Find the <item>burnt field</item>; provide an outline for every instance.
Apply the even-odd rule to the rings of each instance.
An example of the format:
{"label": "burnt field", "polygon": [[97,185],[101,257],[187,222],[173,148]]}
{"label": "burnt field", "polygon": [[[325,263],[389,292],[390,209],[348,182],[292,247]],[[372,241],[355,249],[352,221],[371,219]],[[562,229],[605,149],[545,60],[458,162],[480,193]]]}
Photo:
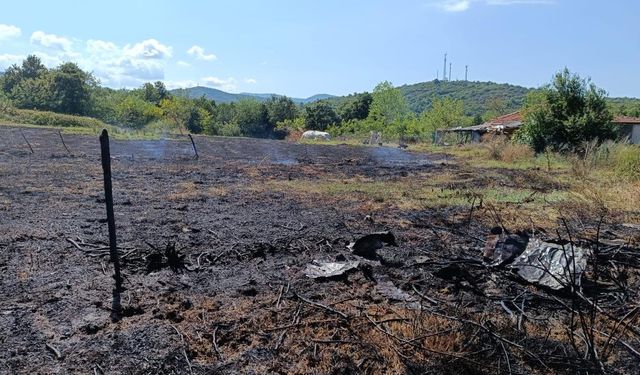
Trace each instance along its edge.
{"label": "burnt field", "polygon": [[[545,171],[471,167],[447,155],[408,152],[394,148],[338,145],[309,145],[257,139],[195,137],[200,159],[195,159],[188,137],[165,140],[111,142],[115,215],[124,282],[121,319],[112,320],[113,267],[109,261],[108,237],[98,136],[64,135],[68,153],[56,131],[1,126],[0,133],[0,367],[2,373],[190,374],[219,373],[515,373],[638,373],[640,366],[638,315],[638,227],[595,205],[569,202],[566,183]],[[505,264],[487,261],[487,250],[501,250],[513,235],[527,239],[534,235],[589,254],[582,279],[556,280],[564,287],[555,289],[528,282]],[[391,231],[397,245],[387,244],[365,256],[354,254],[346,245],[366,234]],[[324,262],[354,266],[338,276],[309,278],[309,265]],[[503,233],[487,237],[493,227],[502,227]]]}

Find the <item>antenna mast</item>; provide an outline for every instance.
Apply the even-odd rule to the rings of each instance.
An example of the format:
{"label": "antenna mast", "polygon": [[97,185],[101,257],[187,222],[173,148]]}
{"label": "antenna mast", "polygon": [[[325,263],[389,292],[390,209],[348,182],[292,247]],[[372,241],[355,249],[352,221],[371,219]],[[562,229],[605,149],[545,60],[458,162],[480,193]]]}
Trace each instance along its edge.
{"label": "antenna mast", "polygon": [[468,75],[468,65],[465,65],[465,81],[469,80],[467,79]]}
{"label": "antenna mast", "polygon": [[450,61],[449,66],[449,81],[451,81],[451,68],[452,64]]}
{"label": "antenna mast", "polygon": [[445,53],[444,56],[444,65],[443,76],[443,80],[446,81],[447,79],[446,69],[447,67],[447,53]]}

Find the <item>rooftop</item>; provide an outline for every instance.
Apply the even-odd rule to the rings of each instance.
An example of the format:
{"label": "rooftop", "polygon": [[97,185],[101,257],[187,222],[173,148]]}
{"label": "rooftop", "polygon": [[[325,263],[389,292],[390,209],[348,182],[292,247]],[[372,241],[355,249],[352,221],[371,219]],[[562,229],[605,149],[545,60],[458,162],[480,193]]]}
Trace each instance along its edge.
{"label": "rooftop", "polygon": [[615,116],[612,122],[615,124],[640,124],[640,117],[624,116]]}

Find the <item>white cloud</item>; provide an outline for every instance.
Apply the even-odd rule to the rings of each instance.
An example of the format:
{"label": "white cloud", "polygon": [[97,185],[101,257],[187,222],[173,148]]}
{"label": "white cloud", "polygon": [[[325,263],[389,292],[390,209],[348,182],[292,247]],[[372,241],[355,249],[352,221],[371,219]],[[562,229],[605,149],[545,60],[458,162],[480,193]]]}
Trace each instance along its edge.
{"label": "white cloud", "polygon": [[554,4],[556,0],[433,0],[430,4],[446,12],[463,12],[468,10],[473,3],[481,3],[485,5],[496,6],[525,5],[543,5]]}
{"label": "white cloud", "polygon": [[167,80],[169,81],[164,81],[166,87],[170,90],[180,88],[188,88],[197,86],[200,84],[196,81],[190,80],[181,80],[177,81]]}
{"label": "white cloud", "polygon": [[100,40],[95,40],[91,39],[86,42],[86,49],[89,54],[98,55],[109,55],[119,50],[117,45],[112,42]]}
{"label": "white cloud", "polygon": [[176,65],[179,65],[177,66],[188,68],[186,67],[191,67],[191,64],[187,62],[180,60],[181,61],[177,61]]}
{"label": "white cloud", "polygon": [[164,45],[155,39],[148,39],[141,42],[134,44],[133,46],[127,45],[124,48],[124,53],[128,56],[132,58],[143,59],[161,59],[168,58],[172,57],[172,47]]}
{"label": "white cloud", "polygon": [[245,78],[245,83],[250,84],[256,84],[257,82],[258,81],[252,78],[247,78],[246,80]]}
{"label": "white cloud", "polygon": [[53,34],[48,34],[42,31],[37,31],[32,34],[30,38],[30,42],[35,45],[46,47],[51,49],[66,52],[70,52],[72,45],[72,41],[64,37]]}
{"label": "white cloud", "polygon": [[0,41],[7,40],[19,37],[21,34],[21,29],[15,26],[11,25],[4,24],[0,24]]}
{"label": "white cloud", "polygon": [[470,6],[470,1],[468,0],[449,0],[438,3],[438,6],[443,10],[447,12],[459,12],[466,11]]}
{"label": "white cloud", "polygon": [[46,52],[40,51],[36,51],[31,54],[36,55],[46,67],[51,68],[55,67],[61,64],[66,61],[65,56],[67,56],[63,53],[54,54],[50,54]]}
{"label": "white cloud", "polygon": [[10,66],[14,64],[19,64],[26,57],[21,55],[5,54],[0,54],[0,69],[4,70],[5,69]]}
{"label": "white cloud", "polygon": [[552,4],[555,2],[552,0],[486,0],[486,4],[489,5],[528,5],[526,4],[532,5],[541,4],[539,5]]}
{"label": "white cloud", "polygon": [[225,79],[212,76],[207,77],[203,77],[202,80],[205,84],[205,85],[216,88],[226,91],[237,91],[236,81],[233,77],[229,77]]}
{"label": "white cloud", "polygon": [[193,56],[197,59],[199,60],[212,61],[217,59],[216,55],[212,54],[206,54],[203,48],[199,46],[195,45],[193,45],[187,52],[188,54]]}
{"label": "white cloud", "polygon": [[91,71],[104,85],[115,88],[128,87],[137,87],[146,82],[164,79],[164,71],[172,52],[172,48],[161,43],[153,38],[132,44],[128,44],[123,47],[109,41],[91,39],[86,42],[85,49],[77,61],[82,68]]}

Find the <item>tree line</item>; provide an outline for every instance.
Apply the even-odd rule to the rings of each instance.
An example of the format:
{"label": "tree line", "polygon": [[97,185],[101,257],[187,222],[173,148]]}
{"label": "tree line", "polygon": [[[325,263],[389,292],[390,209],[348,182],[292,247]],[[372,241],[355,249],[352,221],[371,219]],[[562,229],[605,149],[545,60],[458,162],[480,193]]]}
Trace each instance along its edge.
{"label": "tree line", "polygon": [[[248,99],[230,103],[217,103],[204,97],[192,98],[171,94],[162,82],[147,83],[133,90],[104,88],[92,74],[81,69],[74,63],[69,62],[52,69],[45,68],[38,56],[27,56],[21,65],[15,64],[8,68],[0,78],[0,109],[11,107],[93,117],[107,123],[134,129],[149,127],[169,127],[175,130],[213,135],[282,138],[289,133],[308,129],[328,131],[334,135],[358,135],[376,131],[388,138],[404,138],[418,140],[430,140],[437,129],[479,124],[488,119],[513,111],[513,104],[498,96],[487,99],[483,116],[466,112],[463,101],[449,96],[433,96],[424,110],[415,113],[402,90],[386,80],[377,85],[372,92],[356,93],[336,100],[322,100],[302,105],[285,96],[274,96],[264,102]],[[606,102],[606,92],[566,70],[557,73],[552,83],[527,93],[522,108],[525,115],[525,123],[517,138],[532,145],[537,150],[553,145],[573,145],[596,137],[609,138],[614,137],[614,129],[609,125],[613,114],[640,115],[640,105],[633,101]]]}
{"label": "tree line", "polygon": [[403,94],[389,82],[381,82],[371,94],[367,92],[350,95],[338,104],[323,100],[299,106],[286,96],[275,96],[264,102],[249,99],[231,103],[217,103],[204,97],[194,98],[172,95],[162,82],[146,83],[139,88],[118,90],[100,86],[99,81],[90,73],[79,68],[77,64],[69,62],[49,70],[37,56],[30,55],[20,64],[15,64],[8,68],[0,78],[0,98],[4,106],[92,117],[107,123],[134,129],[142,129],[148,126],[169,126],[177,130],[215,135],[283,138],[288,132],[306,129],[317,130],[328,130],[336,134],[352,134],[379,131],[387,135],[423,136],[437,128],[474,122],[463,114],[462,101],[435,98],[431,109],[419,115],[414,114],[410,109]]}

